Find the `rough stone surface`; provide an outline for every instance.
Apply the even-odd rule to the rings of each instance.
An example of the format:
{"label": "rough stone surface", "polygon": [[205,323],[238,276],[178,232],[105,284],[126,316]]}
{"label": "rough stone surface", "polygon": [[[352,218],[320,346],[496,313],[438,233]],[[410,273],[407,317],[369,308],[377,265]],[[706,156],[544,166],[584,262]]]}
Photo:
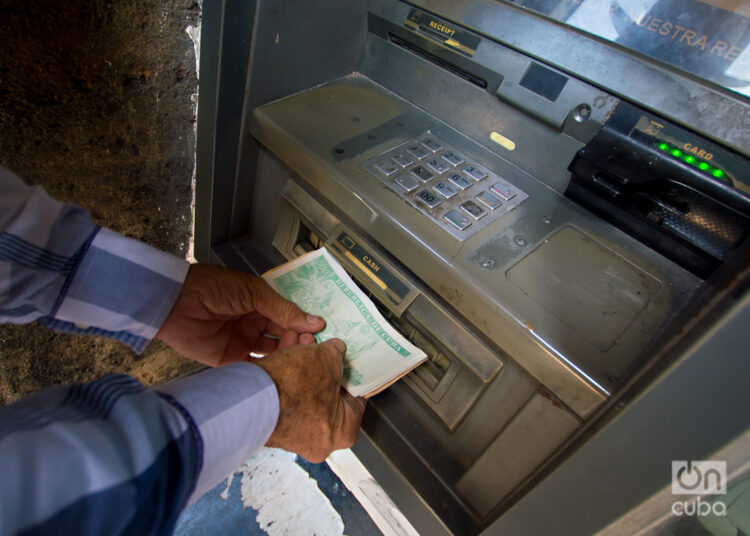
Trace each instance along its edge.
{"label": "rough stone surface", "polygon": [[[184,0],[126,2],[43,0],[25,2],[0,0],[0,30],[4,48],[0,58],[0,163],[31,183],[42,184],[53,197],[78,204],[89,210],[95,222],[183,257],[188,249],[191,226],[191,185],[194,145],[194,95],[197,90],[193,45],[184,29],[200,21],[200,3]],[[111,371],[130,373],[150,385],[195,369],[196,365],[156,341],[139,357],[115,341],[55,334],[37,325],[23,326],[0,326],[0,404],[6,404],[49,386],[93,379]]]}

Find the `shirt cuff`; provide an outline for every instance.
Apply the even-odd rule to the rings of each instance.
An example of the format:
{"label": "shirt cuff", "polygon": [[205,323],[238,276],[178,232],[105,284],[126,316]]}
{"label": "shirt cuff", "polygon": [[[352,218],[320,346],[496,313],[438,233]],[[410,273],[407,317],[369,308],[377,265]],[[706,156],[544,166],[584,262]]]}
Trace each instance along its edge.
{"label": "shirt cuff", "polygon": [[203,464],[194,490],[187,503],[191,504],[226,478],[256,451],[265,444],[275,428],[279,414],[279,400],[276,387],[270,376],[258,366],[248,363],[232,363],[222,367],[208,370],[161,386],[156,390],[171,396],[189,413],[198,428],[203,441]]}
{"label": "shirt cuff", "polygon": [[54,329],[71,333],[109,336],[127,344],[136,352],[142,351],[159,330],[174,305],[189,267],[187,261],[106,229],[101,229],[93,237],[70,278],[59,302],[46,324]]}

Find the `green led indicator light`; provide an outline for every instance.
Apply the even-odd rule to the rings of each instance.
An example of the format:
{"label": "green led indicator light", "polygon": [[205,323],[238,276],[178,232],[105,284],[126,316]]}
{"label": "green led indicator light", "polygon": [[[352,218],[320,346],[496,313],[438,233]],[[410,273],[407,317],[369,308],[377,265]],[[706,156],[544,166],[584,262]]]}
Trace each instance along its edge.
{"label": "green led indicator light", "polygon": [[677,149],[666,143],[658,143],[658,149],[667,152],[671,153],[671,155],[677,158],[681,158],[685,162],[695,166],[705,172],[710,172],[715,178],[722,178],[726,175],[722,169],[714,168],[707,163],[699,160],[693,156],[688,154],[684,154],[681,150]]}

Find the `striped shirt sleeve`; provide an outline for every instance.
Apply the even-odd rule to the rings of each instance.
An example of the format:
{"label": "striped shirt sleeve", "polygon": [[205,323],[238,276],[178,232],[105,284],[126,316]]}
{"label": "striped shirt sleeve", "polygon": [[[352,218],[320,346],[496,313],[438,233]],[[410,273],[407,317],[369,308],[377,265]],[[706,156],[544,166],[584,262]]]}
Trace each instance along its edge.
{"label": "striped shirt sleeve", "polygon": [[[129,376],[111,375],[88,384],[60,387],[39,393],[0,410],[0,534],[169,534],[181,509],[221,481],[268,440],[275,427],[279,411],[278,393],[272,379],[261,368],[249,363],[233,363],[149,390]],[[139,351],[146,346],[168,315],[189,266],[184,261],[94,225],[82,208],[53,201],[40,187],[29,187],[9,172],[0,167],[0,322],[28,323],[36,320],[65,332],[111,336]]]}
{"label": "striped shirt sleeve", "polygon": [[233,363],[222,368],[212,369],[168,384],[153,392],[129,376],[111,375],[87,384],[60,387],[39,393],[0,410],[0,534],[37,535],[129,535],[170,534],[182,509],[219,483],[267,441],[274,428],[278,414],[278,394],[271,378],[259,367],[249,363]]}
{"label": "striped shirt sleeve", "polygon": [[92,535],[97,534],[168,534],[194,487],[202,458],[200,435],[196,424],[178,402],[167,395],[161,396],[145,388],[133,378],[120,375],[110,375],[91,383],[57,388],[42,392],[0,409],[0,489],[3,499],[0,503],[0,533],[23,535],[62,534]]}
{"label": "striped shirt sleeve", "polygon": [[23,324],[38,321],[56,330],[69,333],[107,336],[123,342],[140,353],[155,335],[169,313],[187,273],[189,263],[179,258],[95,225],[85,210],[78,206],[61,203],[49,197],[40,186],[29,187],[6,169],[0,167],[0,322]]}

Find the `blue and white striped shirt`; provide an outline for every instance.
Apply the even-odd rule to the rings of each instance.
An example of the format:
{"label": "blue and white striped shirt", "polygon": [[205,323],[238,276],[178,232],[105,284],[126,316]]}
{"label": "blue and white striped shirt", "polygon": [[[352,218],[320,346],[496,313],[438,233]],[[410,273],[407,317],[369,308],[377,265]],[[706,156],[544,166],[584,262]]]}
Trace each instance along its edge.
{"label": "blue and white striped shirt", "polygon": [[[91,383],[51,389],[0,409],[0,534],[165,534],[171,531],[181,510],[219,482],[269,439],[278,418],[278,396],[274,383],[262,369],[249,363],[234,363],[164,385],[156,390],[147,389],[129,376],[113,374]],[[0,168],[0,322],[23,323],[37,321],[62,332],[110,336],[140,352],[147,346],[169,314],[187,272],[187,262],[93,224],[83,208],[54,201],[39,187],[29,187],[4,168]]]}

